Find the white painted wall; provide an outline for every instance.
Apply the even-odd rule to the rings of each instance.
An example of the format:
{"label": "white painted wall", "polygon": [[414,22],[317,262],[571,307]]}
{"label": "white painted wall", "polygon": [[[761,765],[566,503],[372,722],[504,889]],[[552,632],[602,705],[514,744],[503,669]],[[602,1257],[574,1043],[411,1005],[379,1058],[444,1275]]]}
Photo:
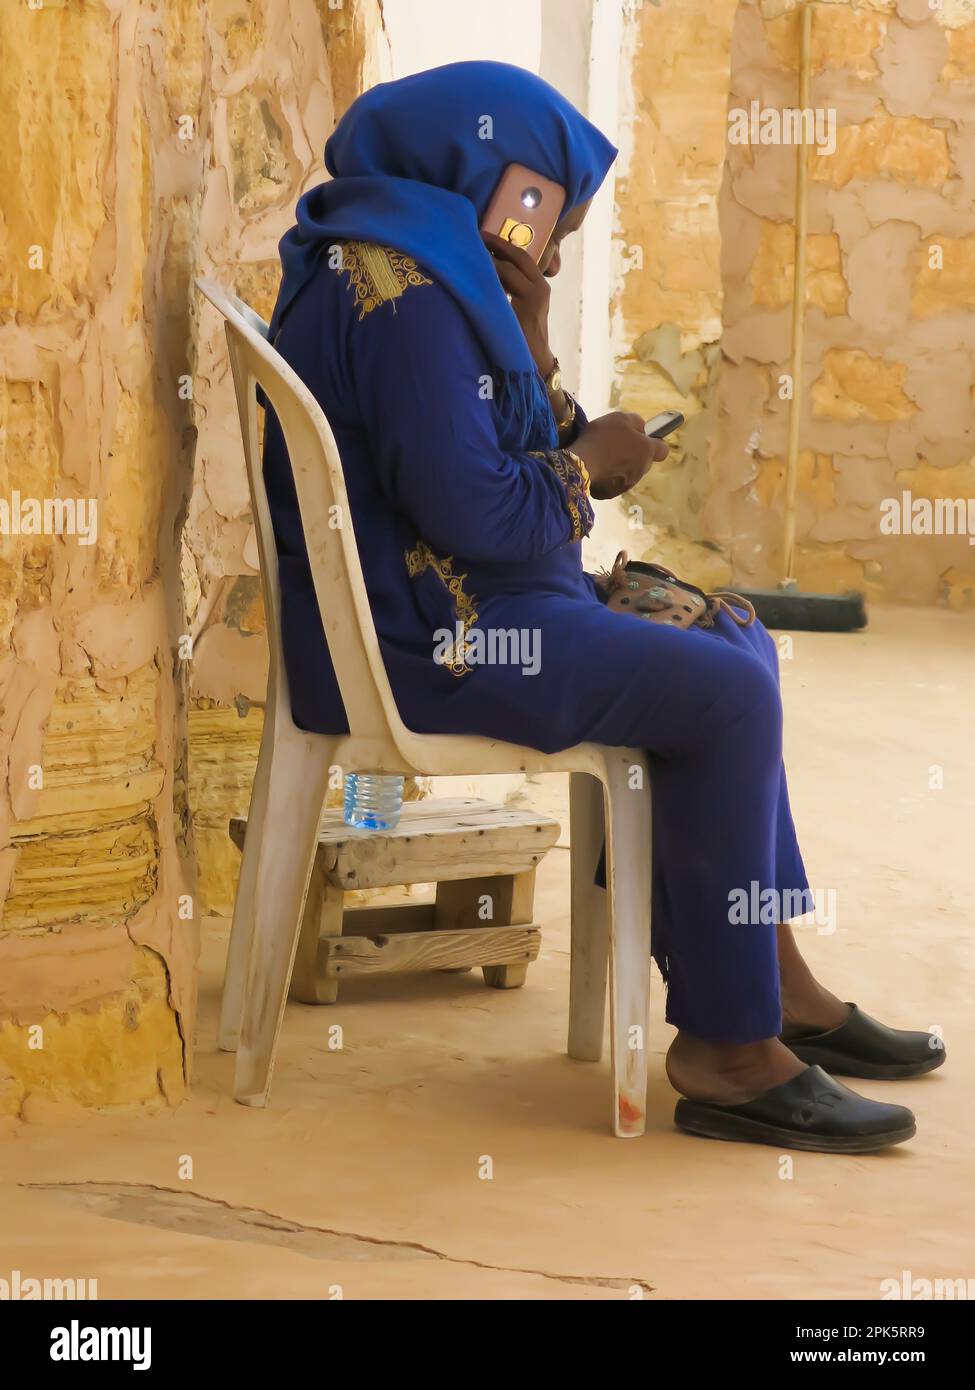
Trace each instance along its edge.
{"label": "white painted wall", "polygon": [[541,36],[540,0],[442,0],[383,0],[383,11],[392,54],[393,77],[400,77],[450,62],[478,59],[511,62],[538,72]]}

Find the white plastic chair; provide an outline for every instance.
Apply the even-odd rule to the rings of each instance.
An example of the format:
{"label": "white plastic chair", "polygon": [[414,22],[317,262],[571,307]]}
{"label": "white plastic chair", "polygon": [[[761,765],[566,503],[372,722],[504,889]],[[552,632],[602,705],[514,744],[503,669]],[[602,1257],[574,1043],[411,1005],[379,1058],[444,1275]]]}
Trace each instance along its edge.
{"label": "white plastic chair", "polygon": [[[248,819],[231,934],[218,1035],[219,1048],[236,1052],[235,1097],[244,1105],[265,1106],[331,768],[421,776],[572,772],[570,811],[572,912],[568,1053],[577,1060],[601,1060],[607,964],[610,970],[614,1134],[637,1137],[645,1128],[650,958],[651,814],[648,765],[643,751],[583,744],[554,756],[487,738],[414,733],[400,719],[386,674],[364,584],[337,446],[322,409],[295,373],[267,341],[268,327],[254,311],[210,280],[198,279],[200,292],[223,314],[236,392],[259,552],[270,654],[264,728]],[[256,390],[258,383],[274,407],[287,443],[319,607],[350,729],[348,736],[324,736],[302,731],[293,723],[281,643],[279,570],[259,453]],[[604,836],[607,825],[607,892],[594,887],[593,876]]]}

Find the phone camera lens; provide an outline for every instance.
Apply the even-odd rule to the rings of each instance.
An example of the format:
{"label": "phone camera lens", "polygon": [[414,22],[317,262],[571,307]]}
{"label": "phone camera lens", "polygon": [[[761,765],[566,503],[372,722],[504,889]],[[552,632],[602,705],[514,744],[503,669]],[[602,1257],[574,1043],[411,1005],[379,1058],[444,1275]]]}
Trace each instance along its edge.
{"label": "phone camera lens", "polygon": [[539,206],[542,200],[542,193],[536,186],[531,186],[523,190],[521,197],[521,202],[526,208],[533,209]]}

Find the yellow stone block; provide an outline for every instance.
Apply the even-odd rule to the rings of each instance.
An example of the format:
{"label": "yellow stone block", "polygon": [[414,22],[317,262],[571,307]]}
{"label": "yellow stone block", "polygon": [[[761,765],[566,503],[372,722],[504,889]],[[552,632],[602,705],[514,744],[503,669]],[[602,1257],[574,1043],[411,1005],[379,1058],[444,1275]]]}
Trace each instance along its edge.
{"label": "yellow stone block", "polygon": [[158,793],[162,772],[155,755],[159,671],[152,662],[125,678],[70,678],[59,682],[45,732],[42,763],[44,784],[37,795],[30,819],[15,823],[14,836],[35,836],[64,830],[63,817],[106,810],[122,821]]}
{"label": "yellow stone block", "polygon": [[267,632],[260,578],[254,575],[240,575],[228,584],[223,600],[219,605],[220,620],[228,627],[248,636],[254,636]]}
{"label": "yellow stone block", "polygon": [[969,569],[953,566],[941,576],[941,590],[942,602],[953,611],[965,612],[975,609],[975,569]]}
{"label": "yellow stone block", "polygon": [[[57,494],[59,448],[52,393],[46,382],[0,379],[0,483],[0,497],[10,506],[15,496],[40,500]],[[53,537],[49,535],[15,535],[0,531],[0,643],[6,646],[19,607],[39,607],[50,600]],[[65,496],[73,495],[73,489],[65,489]]]}
{"label": "yellow stone block", "polygon": [[[686,334],[698,341],[710,341],[719,336],[722,293],[720,270],[720,244],[715,200],[700,201],[689,208],[676,209],[671,203],[640,202],[626,211],[625,254],[631,263],[637,253],[642,260],[641,267],[628,270],[624,276],[621,302],[627,335],[635,338],[642,332],[665,323],[679,323]],[[622,193],[621,210],[626,209],[627,192]]]}
{"label": "yellow stone block", "polygon": [[152,662],[126,678],[73,678],[59,682],[44,735],[42,759],[43,785],[34,798],[30,815],[12,823],[10,833],[17,856],[9,894],[1,910],[4,930],[68,920],[87,921],[124,918],[148,900],[155,891],[158,851],[152,804],[162,788],[164,772],[156,757],[159,671]]}
{"label": "yellow stone block", "polygon": [[205,12],[209,0],[168,0],[162,11],[162,35],[165,47],[165,59],[161,72],[163,91],[174,118],[190,115],[197,118],[200,103],[205,53]]}
{"label": "yellow stone block", "polygon": [[276,259],[240,264],[235,268],[235,293],[247,304],[269,323],[271,319],[281,277],[281,269],[280,260]]}
{"label": "yellow stone block", "polygon": [[810,592],[829,593],[840,593],[850,590],[864,590],[869,587],[863,562],[850,558],[839,545],[830,547],[810,548],[798,547],[794,561],[795,577],[800,589]]}
{"label": "yellow stone block", "polygon": [[962,28],[949,30],[947,35],[949,56],[942,74],[942,79],[946,81],[961,81],[975,77],[975,23]]}
{"label": "yellow stone block", "polygon": [[108,217],[103,191],[108,181],[116,101],[115,12],[104,3],[36,9],[11,1],[3,5],[4,53],[0,68],[0,109],[9,114],[0,143],[0,189],[4,190],[4,213],[0,223],[0,311],[6,318],[13,310],[25,322],[50,323],[73,310],[92,293],[89,280],[92,251]]}
{"label": "yellow stone block", "polygon": [[614,408],[637,413],[647,419],[664,410],[679,410],[687,419],[701,410],[700,401],[692,395],[686,395],[677,389],[666,372],[656,364],[635,359],[629,359],[617,366],[623,372],[617,384]]}
{"label": "yellow stone block", "polygon": [[184,1092],[183,1047],[175,1015],[168,1002],[168,977],[159,956],[145,948],[135,948],[136,959],[131,988],[93,1011],[74,1010],[66,1014],[51,1014],[28,1026],[0,1020],[0,1113],[18,1114],[26,1099],[33,1097],[67,1105],[114,1106],[175,1104]]}
{"label": "yellow stone block", "polygon": [[12,1074],[0,1063],[0,1118],[19,1115],[21,1110],[25,1094],[25,1088],[23,1082]]}
{"label": "yellow stone block", "polygon": [[[801,449],[798,459],[797,493],[811,504],[817,513],[833,509],[836,504],[836,477],[832,456]],[[757,459],[760,466],[758,475],[751,486],[764,508],[769,509],[779,505],[784,498],[785,476],[785,460],[779,457]]]}
{"label": "yellow stone block", "polygon": [[253,705],[242,717],[236,709],[201,703],[189,711],[189,799],[192,812],[198,868],[197,890],[200,914],[231,915],[241,855],[229,837],[229,821],[236,816],[246,816],[263,727],[263,709]]}
{"label": "yellow stone block", "polygon": [[[817,11],[822,13],[826,6],[848,7],[852,3],[855,13],[866,14],[873,12],[888,14],[895,13],[897,6],[897,0],[815,0]],[[771,20],[796,9],[805,0],[758,0],[760,10],[765,20]],[[970,0],[940,0],[945,4],[960,3],[965,4]]]}
{"label": "yellow stone block", "polygon": [[131,916],[152,897],[156,887],[158,848],[154,826],[145,818],[92,831],[79,831],[70,835],[25,840],[13,839],[18,852],[11,884],[0,914],[0,930],[12,930],[67,921],[121,920]]}
{"label": "yellow stone block", "polygon": [[[874,54],[884,41],[888,23],[885,13],[844,5],[829,6],[817,3],[813,17],[811,62],[813,72],[835,69],[852,70],[856,76],[866,79],[878,75],[878,66]],[[798,44],[798,10],[792,8],[784,13],[766,19],[766,34],[770,48],[784,66],[794,71],[797,62]]]}
{"label": "yellow stone block", "polygon": [[951,174],[951,161],[946,131],[918,117],[898,117],[882,114],[856,125],[838,126],[836,133],[837,146],[834,154],[828,155],[817,149],[810,150],[810,178],[842,187],[855,177],[867,179],[885,177],[910,185],[940,188]]}
{"label": "yellow stone block", "polygon": [[291,150],[283,129],[275,113],[270,93],[247,86],[227,101],[227,119],[233,170],[233,197],[239,213],[245,217],[278,204],[288,193],[293,181]]}
{"label": "yellow stone block", "polygon": [[335,4],[335,0],[315,0],[332,89],[336,118],[342,115],[358,94],[371,84],[366,75],[366,60],[369,49],[367,36],[384,27],[381,12],[381,0],[373,0],[368,8],[360,2],[353,4]]}
{"label": "yellow stone block", "polygon": [[973,5],[972,0],[928,0],[928,5],[932,12],[935,22],[949,31],[964,28],[973,22]]}
{"label": "yellow stone block", "polygon": [[822,373],[814,383],[810,393],[815,415],[820,418],[848,421],[864,420],[885,421],[907,420],[918,408],[905,394],[903,388],[907,372],[906,364],[875,358],[860,349],[833,349],[826,352]]}
{"label": "yellow stone block", "polygon": [[158,570],[158,540],[164,481],[169,475],[171,438],[155,394],[148,354],[140,364],[141,379],[134,390],[122,390],[115,403],[111,443],[104,464],[104,479],[101,491],[96,562],[99,591],[106,596],[135,592],[152,579]]}
{"label": "yellow stone block", "polygon": [[214,32],[222,36],[228,58],[234,63],[242,65],[264,46],[266,39],[266,16],[262,6],[256,6],[249,0],[209,0],[209,18]]}
{"label": "yellow stone block", "polygon": [[924,459],[917,467],[898,471],[895,476],[897,491],[909,490],[914,497],[935,500],[946,498],[975,498],[975,460],[946,468],[937,468]]}
{"label": "yellow stone block", "polygon": [[937,313],[971,311],[975,306],[975,237],[959,238],[936,235],[924,241],[918,252],[919,267],[912,291],[911,310],[917,317],[928,317]]}
{"label": "yellow stone block", "polygon": [[[763,219],[761,237],[751,276],[755,304],[776,308],[791,304],[794,290],[795,234],[792,224]],[[816,233],[807,235],[807,273],[805,303],[820,307],[828,315],[845,314],[847,307],[848,287],[844,278],[839,237],[833,233]]]}
{"label": "yellow stone block", "polygon": [[628,269],[618,301],[629,338],[664,323],[680,323],[685,334],[702,342],[719,337],[722,296],[717,199],[724,169],[731,30],[736,0],[687,0],[678,7],[642,6],[632,20],[635,53],[631,74],[633,109],[633,148],[627,169],[621,169],[617,195],[621,247]]}

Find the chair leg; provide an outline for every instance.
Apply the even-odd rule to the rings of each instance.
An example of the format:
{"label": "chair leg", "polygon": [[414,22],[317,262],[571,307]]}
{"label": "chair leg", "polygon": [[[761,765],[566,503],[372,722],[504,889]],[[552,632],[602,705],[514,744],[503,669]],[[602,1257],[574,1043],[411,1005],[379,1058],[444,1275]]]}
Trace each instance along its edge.
{"label": "chair leg", "polygon": [[265,1105],[316,848],[319,822],[326,795],[333,741],[288,729],[274,744],[255,882],[252,937],[243,998],[235,1077],[235,1098],[244,1105]]}
{"label": "chair leg", "polygon": [[220,1050],[234,1052],[237,1048],[241,1007],[254,922],[254,902],[260,847],[263,841],[271,767],[275,738],[273,708],[266,708],[264,726],[248,812],[246,832],[239,873],[229,942],[217,1035],[217,1045]]}
{"label": "chair leg", "polygon": [[[633,765],[628,755],[608,751],[605,783],[608,827],[607,864],[610,904],[610,985],[613,1091],[613,1126],[616,1137],[638,1137],[645,1130],[648,1059],[647,1038],[649,1016],[651,868],[651,807],[647,763]],[[631,786],[631,775],[639,776],[640,787]]]}
{"label": "chair leg", "polygon": [[602,1060],[609,938],[607,891],[594,885],[594,876],[604,839],[603,788],[598,779],[586,773],[572,773],[570,777],[571,938],[568,1055],[576,1060],[594,1062]]}

